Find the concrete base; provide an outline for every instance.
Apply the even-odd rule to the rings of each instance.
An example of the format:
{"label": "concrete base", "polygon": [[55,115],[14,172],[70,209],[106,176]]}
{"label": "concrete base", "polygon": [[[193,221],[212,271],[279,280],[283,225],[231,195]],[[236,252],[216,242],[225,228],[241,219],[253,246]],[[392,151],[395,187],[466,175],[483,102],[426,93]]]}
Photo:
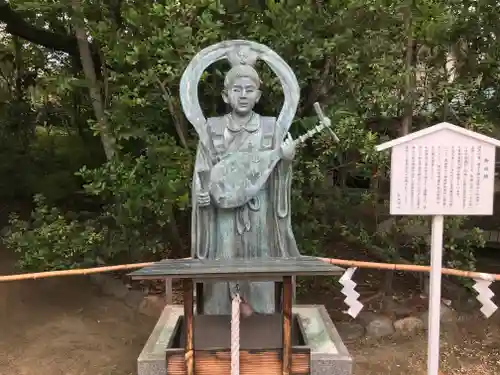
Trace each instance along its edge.
{"label": "concrete base", "polygon": [[[303,328],[305,344],[311,348],[311,375],[352,375],[352,360],[325,308],[321,305],[295,305],[292,313],[297,315]],[[165,356],[165,350],[173,338],[179,318],[183,316],[183,307],[179,305],[168,305],[164,310],[146,344],[138,358],[138,375],[167,375]]]}

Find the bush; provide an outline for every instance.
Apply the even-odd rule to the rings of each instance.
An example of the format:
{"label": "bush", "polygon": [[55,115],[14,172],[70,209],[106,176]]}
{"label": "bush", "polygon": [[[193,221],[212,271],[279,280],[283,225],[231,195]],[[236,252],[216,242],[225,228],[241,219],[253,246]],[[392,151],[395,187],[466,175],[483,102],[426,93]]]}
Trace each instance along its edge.
{"label": "bush", "polygon": [[66,217],[56,208],[48,206],[43,196],[37,195],[35,199],[35,208],[32,213],[30,222],[22,220],[16,215],[11,215],[10,226],[4,238],[6,245],[20,254],[20,266],[24,269],[35,271],[41,271],[51,269],[63,269],[93,265],[97,255],[104,241],[103,233],[96,232],[91,222],[80,222],[76,220],[70,220]]}
{"label": "bush", "polygon": [[65,268],[94,263],[98,257],[105,261],[130,261],[169,255],[171,248],[176,248],[187,238],[187,232],[179,233],[175,232],[178,213],[184,211],[189,205],[189,185],[192,161],[190,152],[175,145],[170,137],[151,137],[148,141],[145,154],[138,157],[126,155],[113,159],[94,169],[83,167],[77,175],[85,182],[84,190],[88,197],[94,196],[102,205],[101,211],[93,213],[92,218],[85,218],[83,212],[62,214],[61,210],[54,207],[50,208],[46,198],[41,195],[35,196],[35,208],[30,219],[25,221],[16,216],[11,217],[9,230],[5,238],[6,245],[20,253],[22,267],[30,269],[42,269]]}

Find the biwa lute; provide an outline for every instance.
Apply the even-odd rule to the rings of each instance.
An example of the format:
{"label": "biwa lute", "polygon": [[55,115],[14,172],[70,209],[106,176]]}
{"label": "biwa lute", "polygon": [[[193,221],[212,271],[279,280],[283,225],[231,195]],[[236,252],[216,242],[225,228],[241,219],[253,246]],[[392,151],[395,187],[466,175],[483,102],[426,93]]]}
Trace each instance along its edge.
{"label": "biwa lute", "polygon": [[[280,150],[276,149],[270,151],[236,152],[221,159],[218,163],[213,166],[210,172],[210,186],[209,191],[212,198],[218,207],[223,208],[230,208],[242,206],[253,198],[264,185],[268,179],[274,168],[280,159]],[[331,124],[330,120],[324,116],[318,103],[314,103],[314,107],[320,119],[320,124],[310,130],[293,141],[296,146],[304,142],[311,137],[325,129],[329,130],[337,143],[338,139],[330,128]]]}

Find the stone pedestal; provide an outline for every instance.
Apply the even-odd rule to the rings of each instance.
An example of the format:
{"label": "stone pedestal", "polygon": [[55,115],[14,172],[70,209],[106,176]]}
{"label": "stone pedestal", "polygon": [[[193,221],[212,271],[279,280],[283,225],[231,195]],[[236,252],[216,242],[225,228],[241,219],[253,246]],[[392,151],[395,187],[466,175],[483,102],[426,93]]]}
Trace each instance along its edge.
{"label": "stone pedestal", "polygon": [[[304,344],[311,349],[311,373],[315,375],[352,375],[352,360],[325,308],[321,305],[295,305],[292,313],[297,316],[298,323],[302,332]],[[165,358],[166,349],[175,345],[179,335],[178,331],[183,317],[183,307],[179,305],[168,305],[164,310],[146,344],[138,358],[138,375],[168,375]]]}

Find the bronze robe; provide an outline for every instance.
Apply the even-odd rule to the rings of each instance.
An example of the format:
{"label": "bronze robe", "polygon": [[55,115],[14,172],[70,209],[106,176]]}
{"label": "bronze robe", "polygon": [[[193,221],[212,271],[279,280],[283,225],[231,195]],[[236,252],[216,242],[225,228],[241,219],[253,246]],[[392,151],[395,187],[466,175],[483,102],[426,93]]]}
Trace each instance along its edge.
{"label": "bronze robe", "polygon": [[[239,130],[228,115],[207,119],[208,134],[211,142],[209,151],[200,144],[197,151],[192,190],[193,201],[192,218],[192,256],[211,259],[232,258],[273,257],[296,257],[300,256],[291,226],[290,203],[292,172],[291,162],[279,159],[279,148],[282,141],[275,138],[275,118],[254,114],[248,124]],[[241,296],[258,313],[273,313],[275,305],[273,282],[237,282]],[[204,313],[209,314],[231,314],[231,297],[235,291],[235,283],[217,282],[206,282],[204,286]],[[198,207],[197,202],[197,194],[203,191],[210,191],[211,203],[209,207]],[[212,172],[208,186],[202,186],[198,172]],[[224,164],[218,164],[229,158],[237,162],[226,165],[216,173],[213,171]]]}

